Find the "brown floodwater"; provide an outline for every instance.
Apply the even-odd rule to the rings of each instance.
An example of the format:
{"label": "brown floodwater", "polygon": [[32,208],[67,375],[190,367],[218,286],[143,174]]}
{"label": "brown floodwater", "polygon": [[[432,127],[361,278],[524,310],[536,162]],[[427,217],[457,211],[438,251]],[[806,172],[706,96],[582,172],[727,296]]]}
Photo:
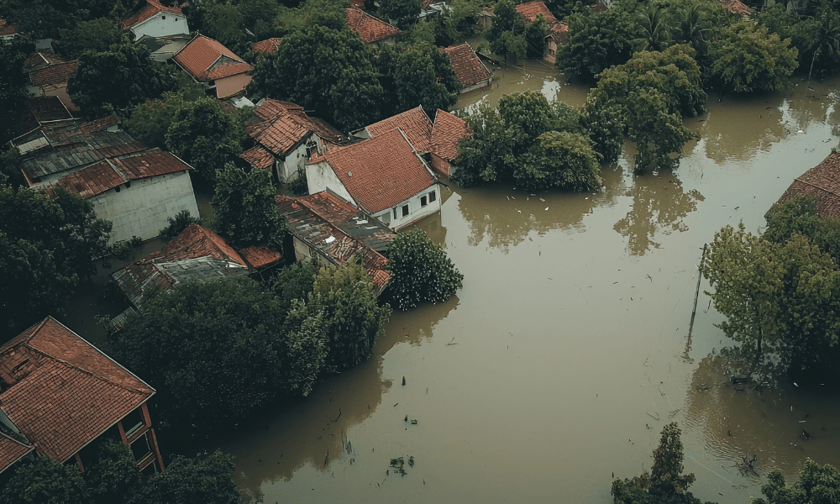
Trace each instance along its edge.
{"label": "brown floodwater", "polygon": [[[608,502],[611,477],[631,477],[650,467],[662,425],[677,420],[683,430],[686,469],[698,476],[692,491],[703,500],[742,504],[759,495],[763,476],[777,468],[794,478],[806,457],[840,466],[840,393],[785,384],[782,389],[739,390],[729,385],[729,365],[719,352],[731,344],[714,325],[722,320],[701,291],[692,337],[688,333],[701,250],[721,226],[743,222],[752,232],[762,229],[764,213],[798,175],[822,161],[838,142],[838,78],[804,88],[804,82],[789,92],[750,98],[710,96],[707,115],[685,121],[703,137],[687,146],[679,169],[638,177],[629,169],[630,145],[618,163],[603,168],[604,186],[600,192],[576,194],[561,192],[526,193],[509,187],[452,188],[440,212],[418,224],[441,245],[465,276],[464,287],[448,302],[393,314],[369,361],[340,375],[328,377],[307,397],[241,422],[235,430],[203,444],[198,450],[219,448],[236,456],[236,481],[240,488],[264,493],[264,502],[482,502]],[[495,106],[503,93],[534,89],[574,105],[582,105],[587,89],[568,82],[551,67],[536,62],[498,70],[494,86],[461,96],[459,108],[485,102]],[[396,474],[389,461],[404,456],[406,475]],[[736,463],[755,454],[754,472],[741,470]],[[814,436],[806,441],[798,437],[803,427]]]}

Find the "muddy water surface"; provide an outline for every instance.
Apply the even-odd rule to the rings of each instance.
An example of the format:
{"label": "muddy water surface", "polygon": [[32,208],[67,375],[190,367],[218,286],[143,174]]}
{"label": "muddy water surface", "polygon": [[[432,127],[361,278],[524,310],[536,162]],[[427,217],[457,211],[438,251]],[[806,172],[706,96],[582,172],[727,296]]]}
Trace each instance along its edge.
{"label": "muddy water surface", "polygon": [[[323,382],[309,398],[243,423],[229,437],[207,444],[237,455],[237,485],[264,494],[267,502],[608,502],[611,477],[631,477],[650,467],[660,428],[674,419],[683,427],[687,469],[698,476],[693,492],[703,499],[736,503],[760,494],[761,477],[777,467],[794,477],[806,457],[840,465],[840,394],[800,388],[754,392],[736,390],[728,385],[728,364],[717,352],[729,344],[714,324],[721,320],[702,293],[692,339],[687,338],[701,248],[722,225],[742,223],[755,232],[763,223],[763,214],[798,174],[822,161],[838,141],[836,79],[805,93],[802,84],[789,93],[757,98],[710,98],[708,114],[686,121],[703,139],[686,147],[686,156],[678,170],[634,178],[625,160],[604,168],[604,189],[594,194],[526,193],[507,187],[455,188],[439,214],[419,224],[443,246],[466,277],[463,289],[448,303],[393,314],[370,362]],[[586,89],[568,85],[551,68],[531,65],[502,71],[494,87],[463,96],[458,105],[496,104],[501,93],[532,88],[579,106]],[[403,477],[388,466],[391,458],[415,459]],[[743,456],[756,454],[755,472],[744,472],[735,465]],[[808,442],[797,437],[803,425],[815,436]]]}

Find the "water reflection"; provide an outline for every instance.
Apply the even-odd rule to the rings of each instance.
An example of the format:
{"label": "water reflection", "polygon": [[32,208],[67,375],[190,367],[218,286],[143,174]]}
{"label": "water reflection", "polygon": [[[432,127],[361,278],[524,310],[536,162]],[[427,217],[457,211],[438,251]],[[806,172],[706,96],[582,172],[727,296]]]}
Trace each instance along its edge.
{"label": "water reflection", "polygon": [[669,172],[663,172],[658,175],[650,174],[636,177],[632,186],[627,189],[623,195],[633,197],[632,205],[626,216],[614,224],[614,229],[628,239],[627,248],[631,255],[643,255],[653,248],[660,248],[660,243],[654,240],[657,233],[668,235],[674,232],[685,232],[688,228],[683,219],[690,213],[696,210],[697,202],[705,200],[697,190],[685,191],[681,181]]}
{"label": "water reflection", "polygon": [[[836,414],[836,406],[840,400],[840,392],[827,392],[819,388],[810,390],[786,385],[759,390],[743,385],[734,385],[731,380],[733,374],[727,352],[713,353],[701,360],[693,375],[687,397],[686,424],[701,430],[705,439],[705,448],[712,457],[722,460],[724,467],[733,467],[733,472],[738,472],[737,464],[742,462],[742,457],[756,455],[755,472],[747,471],[744,475],[755,480],[765,476],[774,469],[780,469],[787,474],[796,474],[807,456],[818,461],[829,461],[836,458],[836,444],[840,430],[840,422]],[[813,437],[804,440],[803,429]]]}
{"label": "water reflection", "polygon": [[257,493],[264,482],[288,481],[297,469],[309,465],[322,472],[330,471],[331,463],[343,457],[352,465],[362,447],[354,444],[354,439],[347,434],[353,426],[359,424],[372,415],[380,405],[384,392],[399,384],[383,378],[382,365],[384,355],[400,342],[418,345],[432,336],[436,325],[458,307],[459,299],[454,297],[445,303],[437,305],[424,305],[408,312],[395,311],[385,328],[385,334],[377,340],[373,356],[363,364],[336,376],[329,377],[317,385],[314,392],[307,398],[283,403],[241,424],[231,433],[208,442],[199,448],[211,451],[219,448],[228,453],[236,453],[237,479],[238,487]]}
{"label": "water reflection", "polygon": [[574,230],[583,231],[582,221],[584,216],[592,212],[595,207],[613,204],[622,184],[622,169],[614,165],[603,169],[601,174],[604,181],[604,189],[598,193],[543,192],[537,193],[527,193],[505,186],[497,185],[459,191],[461,197],[458,202],[460,211],[470,227],[469,246],[478,246],[484,243],[490,247],[505,251],[525,240],[533,232],[542,235],[553,229]]}

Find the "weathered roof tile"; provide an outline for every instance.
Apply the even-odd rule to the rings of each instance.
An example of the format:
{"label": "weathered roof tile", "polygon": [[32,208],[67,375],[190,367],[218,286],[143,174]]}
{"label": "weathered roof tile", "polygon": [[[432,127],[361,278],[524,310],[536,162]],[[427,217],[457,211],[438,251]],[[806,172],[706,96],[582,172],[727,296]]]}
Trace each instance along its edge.
{"label": "weathered roof tile", "polygon": [[448,55],[453,69],[463,88],[467,88],[475,85],[483,81],[490,79],[492,75],[479,59],[475,53],[465,41],[463,44],[448,47],[440,50]]}
{"label": "weathered roof tile", "polygon": [[471,130],[464,120],[446,111],[439,109],[436,114],[431,142],[432,148],[432,153],[447,161],[452,162],[456,160],[458,153],[458,141],[470,134]]}
{"label": "weathered roof tile", "polygon": [[394,37],[402,33],[399,29],[389,24],[366,13],[357,7],[349,7],[345,9],[346,15],[346,23],[348,27],[359,35],[363,42],[370,43],[383,40]]}

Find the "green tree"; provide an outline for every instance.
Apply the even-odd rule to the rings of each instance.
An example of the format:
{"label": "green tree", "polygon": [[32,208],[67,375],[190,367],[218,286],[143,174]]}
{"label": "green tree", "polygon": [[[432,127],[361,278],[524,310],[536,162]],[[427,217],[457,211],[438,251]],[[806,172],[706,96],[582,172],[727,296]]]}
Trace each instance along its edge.
{"label": "green tree", "polygon": [[284,217],[279,213],[275,201],[275,193],[269,171],[254,169],[247,173],[228,162],[223,170],[218,172],[214,196],[211,203],[214,209],[213,226],[234,248],[243,248],[254,245],[262,245],[281,246],[285,230]]}
{"label": "green tree", "polygon": [[164,472],[157,473],[151,477],[134,499],[135,503],[152,504],[239,504],[240,496],[233,479],[235,467],[233,457],[217,451],[202,459],[192,459],[180,456],[175,458],[166,468]]}
{"label": "green tree", "polygon": [[600,189],[602,181],[600,174],[600,164],[588,138],[578,133],[549,131],[540,135],[513,173],[517,186],[529,190],[536,190],[548,187],[554,187],[579,191],[587,191]]}
{"label": "green tree", "polygon": [[97,219],[91,204],[60,189],[56,191],[55,199],[23,187],[16,189],[0,185],[0,318],[3,322],[0,332],[0,340],[5,340],[47,315],[61,312],[61,307],[82,278],[95,272],[94,258],[106,254],[111,223]]}
{"label": "green tree", "polygon": [[96,450],[96,458],[94,463],[86,466],[86,470],[83,475],[91,501],[95,504],[109,504],[128,503],[130,499],[142,486],[141,475],[131,449],[127,446],[115,440],[108,439],[99,443]]}
{"label": "green tree", "polygon": [[21,170],[22,166],[20,153],[18,149],[14,147],[10,147],[0,154],[0,186],[5,185],[9,185],[16,188],[24,186],[28,186]]}
{"label": "green tree", "polygon": [[160,426],[196,435],[239,422],[281,394],[293,393],[308,394],[323,370],[316,365],[326,356],[325,337],[320,328],[296,319],[296,324],[287,325],[286,315],[279,300],[253,280],[239,277],[201,284],[190,282],[179,284],[178,290],[158,294],[145,301],[142,314],[132,315],[111,343],[113,356],[139,375],[146,376],[158,392],[154,399]]}
{"label": "green tree", "polygon": [[170,241],[181,233],[191,224],[199,222],[199,219],[193,217],[189,211],[185,209],[179,212],[173,217],[167,217],[168,225],[159,231],[159,234],[162,239],[166,241]]}
{"label": "green tree", "polygon": [[292,301],[297,300],[304,301],[308,299],[309,294],[312,290],[318,269],[315,263],[311,262],[297,262],[283,269],[274,279],[270,285],[270,289],[278,298],[281,304],[284,313],[288,312],[292,306]]}
{"label": "green tree", "polygon": [[61,55],[68,59],[75,59],[87,51],[103,52],[108,50],[113,44],[130,44],[126,32],[115,25],[110,19],[99,18],[88,21],[82,21],[70,28],[60,30],[61,42],[57,47]]}
{"label": "green tree", "polygon": [[206,96],[204,88],[198,84],[185,72],[180,72],[175,76],[178,83],[177,90],[163,93],[162,97],[158,99],[148,100],[135,106],[131,111],[131,116],[123,120],[122,125],[134,138],[148,146],[166,149],[166,134],[175,117],[177,111],[189,102],[195,101]]}
{"label": "green tree", "polygon": [[423,43],[411,45],[401,45],[395,48],[384,46],[377,60],[380,73],[380,80],[383,89],[389,90],[386,94],[387,98],[381,106],[381,110],[390,116],[420,105],[432,116],[437,109],[447,110],[455,104],[460,86],[447,55],[438,51],[433,45]]}
{"label": "green tree", "polygon": [[672,16],[668,9],[659,4],[651,2],[640,6],[637,11],[633,14],[632,19],[634,23],[634,32],[636,36],[632,41],[632,44],[636,50],[645,51],[662,51],[671,45],[672,37]]}
{"label": "green tree", "polygon": [[441,303],[447,301],[462,285],[463,277],[443,250],[434,244],[421,229],[414,229],[398,234],[389,247],[389,261],[388,266],[391,276],[389,287],[393,299],[399,309],[406,310],[415,307],[422,302]]}
{"label": "green tree", "polygon": [[536,19],[532,22],[527,24],[524,34],[524,38],[526,43],[526,56],[529,58],[542,59],[545,49],[545,38],[549,33],[549,26],[548,22],[542,14],[537,14]]}
{"label": "green tree", "polygon": [[0,491],[0,500],[5,504],[85,504],[89,502],[83,478],[78,468],[74,465],[64,465],[45,456],[38,458],[37,462],[20,464],[10,479]]}
{"label": "green tree", "polygon": [[790,39],[781,40],[778,35],[769,33],[766,27],[747,20],[742,20],[724,29],[718,42],[711,46],[710,54],[714,62],[712,69],[714,75],[724,87],[736,92],[773,91],[784,89],[788,84],[788,79],[798,66],[797,58],[798,50],[794,47],[790,47]]}
{"label": "green tree", "polygon": [[380,118],[379,102],[383,91],[378,79],[378,73],[372,62],[373,55],[370,47],[364,44],[356,34],[345,27],[340,30],[317,25],[306,27],[287,36],[276,53],[265,57],[258,63],[253,72],[253,80],[249,88],[251,93],[291,101],[336,125],[339,129],[350,130],[369,124]]}
{"label": "green tree", "polygon": [[355,258],[346,265],[335,269],[324,267],[317,273],[306,307],[310,313],[320,312],[323,317],[323,326],[326,331],[328,351],[326,365],[327,371],[338,372],[354,366],[367,359],[372,352],[376,338],[382,333],[383,327],[391,312],[390,305],[378,306],[375,294],[375,287],[360,263],[359,258]]}
{"label": "green tree", "polygon": [[683,474],[683,446],[680,439],[681,432],[676,423],[671,423],[663,427],[659,445],[653,452],[654,462],[650,473],[645,472],[640,476],[629,479],[613,479],[611,491],[615,504],[675,504],[679,503],[690,504],[701,504],[700,500],[694,497],[687,489],[695,480],[694,474]]}
{"label": "green tree", "polygon": [[421,0],[382,0],[380,8],[383,14],[388,18],[396,23],[397,27],[402,30],[406,30],[418,21],[421,9]]}
{"label": "green tree", "polygon": [[217,40],[226,46],[238,50],[238,46],[245,36],[244,16],[236,4],[232,3],[221,2],[208,5],[204,8],[203,27],[206,31],[206,35]]}
{"label": "green tree", "polygon": [[808,458],[805,462],[798,481],[787,487],[784,475],[780,470],[774,471],[768,475],[768,482],[762,486],[762,493],[768,500],[758,498],[753,500],[751,504],[826,504],[840,501],[840,472],[830,464],[820,465]]}
{"label": "green tree", "polygon": [[27,45],[17,41],[10,42],[0,41],[0,115],[4,115],[18,106],[25,95],[26,76],[23,72],[23,64],[27,57],[26,53]]}
{"label": "green tree", "polygon": [[813,23],[817,25],[811,42],[804,51],[800,51],[800,55],[806,64],[810,58],[809,73],[809,81],[816,67],[818,75],[827,75],[836,72],[840,64],[840,13],[825,6]]}
{"label": "green tree", "polygon": [[79,56],[77,70],[68,82],[67,89],[74,103],[82,110],[85,117],[91,119],[105,115],[110,107],[119,110],[125,110],[147,100],[157,98],[165,91],[172,90],[176,84],[173,75],[163,67],[159,67],[151,60],[149,50],[142,44],[121,43],[112,45],[106,51],[89,51]]}
{"label": "green tree", "polygon": [[166,145],[168,149],[195,168],[198,174],[206,181],[215,182],[217,170],[221,170],[227,163],[235,159],[242,151],[240,140],[243,135],[242,127],[233,117],[224,113],[218,101],[208,97],[205,97],[194,101],[182,103],[175,111],[166,134]]}
{"label": "green tree", "polygon": [[667,97],[654,88],[643,88],[629,94],[626,106],[626,124],[628,137],[636,143],[637,151],[634,170],[638,173],[643,173],[652,168],[673,168],[679,159],[671,156],[675,153],[681,154],[684,143],[700,137],[683,126],[681,117],[669,111]]}
{"label": "green tree", "polygon": [[525,37],[525,20],[516,10],[513,0],[499,0],[494,7],[494,19],[491,27],[487,34],[487,38],[492,52],[504,57],[511,55],[515,57],[525,57],[527,53],[527,43]]}
{"label": "green tree", "polygon": [[560,72],[581,77],[590,80],[607,68],[625,63],[630,57],[632,53],[630,41],[634,39],[631,17],[621,6],[617,5],[605,12],[594,14],[587,9],[573,14],[566,19],[569,29],[569,39],[567,44],[557,49],[557,65]]}

